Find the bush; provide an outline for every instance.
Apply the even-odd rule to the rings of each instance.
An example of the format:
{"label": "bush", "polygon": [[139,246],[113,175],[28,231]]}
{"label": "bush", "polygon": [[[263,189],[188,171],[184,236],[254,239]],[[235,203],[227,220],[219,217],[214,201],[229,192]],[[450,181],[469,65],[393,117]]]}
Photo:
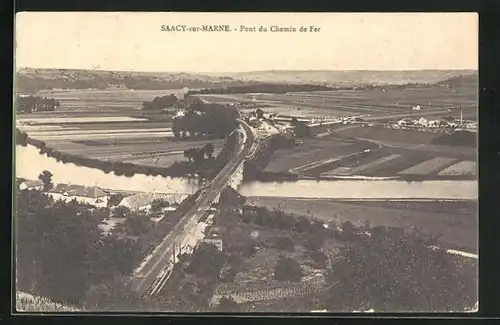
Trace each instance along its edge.
{"label": "bush", "polygon": [[235,300],[231,297],[222,297],[217,308],[219,312],[235,312],[239,311],[238,305]]}
{"label": "bush", "polygon": [[280,237],[282,238],[278,238],[276,242],[276,248],[281,249],[279,250],[293,251],[295,250],[295,246],[293,242],[290,238],[286,237]]}
{"label": "bush", "polygon": [[305,247],[313,251],[320,251],[323,245],[323,238],[319,236],[315,235],[312,235],[308,237],[305,244]]}
{"label": "bush", "polygon": [[277,262],[274,274],[274,278],[279,281],[290,281],[299,282],[303,276],[303,272],[299,263],[291,258],[281,256]]}
{"label": "bush", "polygon": [[310,256],[313,261],[316,265],[318,267],[324,269],[327,267],[328,262],[328,258],[325,253],[324,253],[320,251],[312,251]]}
{"label": "bush", "polygon": [[224,283],[232,283],[234,280],[237,274],[237,272],[236,270],[231,268],[232,269],[229,269],[224,272],[223,273],[221,277],[221,282]]}

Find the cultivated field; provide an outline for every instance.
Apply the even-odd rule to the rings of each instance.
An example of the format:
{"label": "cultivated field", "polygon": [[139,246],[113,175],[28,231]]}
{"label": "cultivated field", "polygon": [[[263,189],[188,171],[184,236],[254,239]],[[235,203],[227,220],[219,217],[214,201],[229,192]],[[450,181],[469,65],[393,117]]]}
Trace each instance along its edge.
{"label": "cultivated field", "polygon": [[157,91],[112,89],[114,90],[81,90],[45,91],[37,93],[38,96],[53,97],[61,101],[61,106],[55,112],[41,112],[30,114],[17,114],[16,119],[17,127],[31,137],[45,142],[47,146],[63,152],[104,160],[128,162],[144,165],[160,166],[165,167],[177,162],[186,160],[183,154],[184,150],[195,147],[199,147],[212,142],[215,146],[214,156],[218,154],[223,144],[223,140],[181,141],[174,141],[171,121],[158,121],[136,108],[141,106],[143,101],[149,101],[158,96],[162,96],[177,91],[173,90]]}
{"label": "cultivated field", "polygon": [[477,202],[472,201],[414,202],[393,202],[389,201],[367,202],[340,201],[319,199],[296,199],[261,197],[252,197],[251,200],[255,205],[264,206],[271,209],[280,208],[287,212],[305,215],[325,220],[348,221],[358,224],[368,221],[373,226],[400,227],[410,229],[415,226],[421,229],[425,234],[432,235],[442,234],[441,241],[454,249],[462,249],[468,252],[477,253],[478,225]]}
{"label": "cultivated field", "polygon": [[180,89],[164,90],[139,90],[117,89],[98,90],[84,89],[76,89],[72,90],[45,90],[37,92],[35,96],[52,97],[61,102],[61,105],[57,111],[64,112],[86,112],[105,113],[132,110],[141,107],[143,101],[150,101],[157,97],[168,95],[172,93],[179,96],[182,92]]}
{"label": "cultivated field", "polygon": [[246,94],[198,95],[211,101],[230,103],[244,102],[249,103],[261,103],[266,105],[265,111],[277,113],[297,115],[338,117],[358,115],[389,114],[411,112],[413,107],[419,104],[422,110],[419,114],[425,115],[426,111],[444,110],[446,115],[456,115],[455,109],[461,105],[469,109],[465,111],[477,119],[477,92],[475,88],[463,88],[459,90],[436,86],[429,86],[424,88],[420,87],[416,88],[407,87],[399,89],[387,88],[343,90],[308,92],[298,92],[283,94]]}
{"label": "cultivated field", "polygon": [[429,144],[440,134],[421,132],[397,130],[374,127],[344,126],[335,130],[329,135],[308,139],[303,139],[300,144],[290,149],[283,149],[275,152],[265,170],[267,172],[290,172],[312,176],[356,176],[379,177],[395,177],[409,175],[415,175],[441,179],[452,176],[467,179],[474,179],[476,175],[475,169],[465,172],[458,172],[463,168],[461,164],[456,167],[459,171],[455,172],[444,171],[449,167],[462,161],[475,162],[477,154],[474,148],[455,147]]}

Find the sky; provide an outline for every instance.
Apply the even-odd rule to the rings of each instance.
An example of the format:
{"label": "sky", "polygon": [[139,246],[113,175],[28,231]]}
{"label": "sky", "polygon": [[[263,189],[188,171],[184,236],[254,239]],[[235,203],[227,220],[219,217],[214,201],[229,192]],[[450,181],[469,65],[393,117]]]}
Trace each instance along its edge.
{"label": "sky", "polygon": [[[15,67],[167,72],[231,72],[269,70],[429,70],[478,69],[478,16],[474,13],[207,13],[41,12],[23,12],[17,14],[15,20]],[[230,25],[231,32],[177,32],[161,31],[161,25],[194,27],[204,25]],[[269,32],[270,26],[295,27],[298,32]],[[257,28],[255,32],[241,32],[241,26]],[[258,32],[260,26],[268,28],[268,32]],[[314,26],[320,30],[312,33],[309,26]],[[300,32],[300,26],[306,27],[308,32]]]}

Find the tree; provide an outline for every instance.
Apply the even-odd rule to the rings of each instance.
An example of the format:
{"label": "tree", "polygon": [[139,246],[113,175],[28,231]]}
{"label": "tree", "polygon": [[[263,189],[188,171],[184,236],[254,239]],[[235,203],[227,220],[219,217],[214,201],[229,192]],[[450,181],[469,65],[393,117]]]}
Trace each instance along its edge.
{"label": "tree", "polygon": [[281,250],[292,251],[294,251],[295,247],[295,246],[292,240],[288,237],[280,237],[276,242],[276,247]]}
{"label": "tree", "polygon": [[227,297],[225,296],[221,298],[219,302],[218,308],[217,308],[219,312],[235,312],[239,311],[239,307],[237,303],[232,297]]}
{"label": "tree", "polygon": [[190,264],[187,270],[188,273],[195,274],[199,276],[209,277],[212,275],[219,274],[221,268],[224,262],[224,254],[218,250],[218,249],[215,245],[206,243],[202,243],[193,253],[192,259]]}
{"label": "tree", "polygon": [[291,126],[295,127],[296,125],[297,127],[298,121],[296,117],[292,117],[291,120]]}
{"label": "tree", "polygon": [[174,118],[173,121],[172,127],[172,131],[176,140],[180,139],[181,135],[181,128],[180,128],[178,119]]}
{"label": "tree", "polygon": [[48,191],[53,188],[52,178],[53,174],[50,171],[44,170],[37,178],[43,182],[43,191],[47,192]]}
{"label": "tree", "polygon": [[183,153],[185,158],[189,161],[187,162],[191,162],[191,160],[193,157],[193,152],[191,148],[189,149],[185,149]]}
{"label": "tree", "polygon": [[129,216],[131,212],[129,208],[125,206],[120,205],[115,207],[114,207],[112,211],[113,216],[117,218],[122,218],[127,217]]}
{"label": "tree", "polygon": [[292,281],[296,282],[300,281],[303,276],[303,272],[299,263],[293,259],[286,257],[280,256],[275,267],[274,278],[279,281]]}
{"label": "tree", "polygon": [[193,158],[194,162],[198,165],[200,165],[203,163],[205,155],[203,148],[198,149],[194,148],[193,149]]}
{"label": "tree", "polygon": [[167,206],[168,206],[168,202],[160,198],[157,198],[153,200],[151,204],[151,211],[153,212],[157,212],[161,211],[161,209]]}
{"label": "tree", "polygon": [[263,118],[264,114],[263,110],[261,108],[257,108],[257,110],[255,112],[258,118]]}
{"label": "tree", "polygon": [[297,123],[294,128],[294,133],[297,137],[301,138],[305,138],[310,136],[311,134],[311,130],[309,126],[304,123],[300,122],[301,123]]}
{"label": "tree", "polygon": [[205,154],[207,157],[208,158],[212,158],[213,156],[214,150],[215,148],[213,143],[209,143],[205,145],[203,149]]}
{"label": "tree", "polygon": [[477,299],[476,292],[477,266],[470,266],[469,274],[463,271],[465,262],[459,256],[448,254],[444,249],[430,249],[428,245],[435,244],[436,238],[429,238],[417,232],[409,233],[394,231],[388,231],[380,228],[378,232],[350,243],[341,250],[340,258],[332,260],[333,275],[329,278],[332,286],[330,292],[330,309],[349,311],[358,310],[362,308],[373,308],[376,312],[404,311],[462,311],[467,307],[473,306]]}
{"label": "tree", "polygon": [[152,229],[153,225],[153,221],[150,220],[146,215],[138,214],[133,214],[124,222],[123,227],[125,234],[132,236],[140,236],[148,232]]}
{"label": "tree", "polygon": [[306,242],[305,245],[306,247],[312,251],[321,251],[321,249],[323,245],[323,237],[317,234],[318,233],[313,233],[312,235],[308,237]]}
{"label": "tree", "polygon": [[351,221],[343,221],[341,225],[342,232],[341,233],[341,237],[345,240],[346,240],[350,241],[355,239],[356,237],[356,228]]}
{"label": "tree", "polygon": [[327,267],[328,259],[328,258],[325,253],[324,253],[320,251],[312,251],[310,254],[310,256],[313,261],[316,265],[318,267],[323,269]]}

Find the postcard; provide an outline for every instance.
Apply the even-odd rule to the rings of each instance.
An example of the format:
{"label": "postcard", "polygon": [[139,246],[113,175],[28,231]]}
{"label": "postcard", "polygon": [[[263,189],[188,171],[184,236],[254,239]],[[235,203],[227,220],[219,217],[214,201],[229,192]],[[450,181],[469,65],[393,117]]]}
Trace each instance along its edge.
{"label": "postcard", "polygon": [[15,119],[15,210],[13,215],[15,254],[15,310],[19,313],[93,312],[224,313],[278,312],[473,312],[478,310],[478,16],[474,13],[246,13],[20,12],[15,17],[15,66],[13,107]]}

